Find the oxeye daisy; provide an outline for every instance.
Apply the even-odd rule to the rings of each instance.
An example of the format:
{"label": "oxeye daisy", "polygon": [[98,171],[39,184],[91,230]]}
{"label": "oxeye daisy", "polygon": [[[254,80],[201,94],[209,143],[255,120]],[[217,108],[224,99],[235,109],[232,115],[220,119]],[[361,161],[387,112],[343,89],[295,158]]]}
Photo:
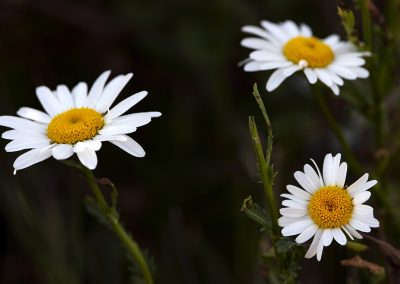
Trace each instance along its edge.
{"label": "oxeye daisy", "polygon": [[255,50],[250,53],[249,58],[245,61],[244,70],[249,72],[276,69],[267,81],[266,88],[268,91],[272,91],[278,87],[285,79],[297,71],[302,70],[310,83],[313,84],[319,80],[327,86],[337,95],[339,94],[339,87],[344,84],[343,79],[353,80],[357,78],[366,78],[370,75],[366,69],[362,67],[365,63],[364,56],[369,54],[365,52],[357,52],[356,48],[349,42],[342,42],[337,35],[331,35],[324,39],[320,39],[313,36],[311,29],[306,24],[297,25],[291,21],[286,21],[280,24],[276,24],[266,21],[261,21],[261,27],[253,26],[243,26],[242,31],[257,36],[243,39],[240,45]]}
{"label": "oxeye daisy", "polygon": [[14,163],[14,173],[18,170],[23,169],[42,161],[52,156],[58,160],[64,160],[76,154],[82,164],[90,169],[95,169],[97,165],[97,157],[96,153],[101,147],[103,142],[108,141],[130,154],[137,157],[143,157],[145,153],[142,147],[134,140],[125,134],[135,132],[138,127],[148,124],[153,117],[159,117],[161,112],[143,112],[123,115],[127,111],[147,95],[147,91],[142,91],[130,96],[111,108],[116,98],[131,78],[133,74],[119,75],[106,84],[111,71],[106,71],[100,75],[89,90],[87,84],[82,82],[75,86],[71,91],[64,85],[59,85],[55,91],[51,91],[48,87],[41,86],[36,89],[37,96],[45,112],[27,107],[20,108],[17,113],[21,117],[9,116],[0,116],[0,125],[11,128],[2,134],[2,138],[11,140],[4,149],[9,152],[29,150],[17,158]]}
{"label": "oxeye daisy", "polygon": [[368,181],[368,174],[365,174],[350,186],[346,188],[345,183],[348,165],[344,162],[340,163],[341,155],[332,156],[332,154],[327,154],[324,159],[322,176],[313,159],[316,171],[307,163],[304,167],[304,172],[299,171],[295,172],[294,177],[302,188],[288,184],[287,189],[290,194],[285,193],[280,196],[286,198],[281,204],[286,207],[280,209],[281,216],[278,221],[282,228],[282,236],[289,236],[297,235],[296,242],[301,244],[314,237],[305,257],[310,258],[317,255],[317,260],[321,259],[324,246],[329,246],[334,238],[340,245],[345,245],[347,241],[345,234],[351,239],[363,237],[356,231],[370,232],[372,228],[379,227],[379,222],[373,215],[373,207],[362,204],[369,199],[371,194],[368,190],[377,183],[376,179]]}

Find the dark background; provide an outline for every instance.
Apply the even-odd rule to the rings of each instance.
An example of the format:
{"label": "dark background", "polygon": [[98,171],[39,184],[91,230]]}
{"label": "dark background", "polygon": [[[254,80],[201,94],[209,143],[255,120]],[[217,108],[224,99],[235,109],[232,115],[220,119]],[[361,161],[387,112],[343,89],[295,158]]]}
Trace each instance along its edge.
{"label": "dark background", "polygon": [[[321,165],[325,153],[338,151],[338,147],[319,111],[302,76],[293,76],[273,93],[267,93],[264,88],[269,72],[245,73],[237,64],[248,56],[249,51],[239,45],[245,35],[239,29],[244,25],[258,25],[262,18],[277,22],[289,19],[309,24],[319,37],[342,32],[334,1],[303,0],[258,1],[236,0],[200,1],[166,0],[128,1],[26,0],[0,0],[0,115],[14,115],[21,105],[41,109],[34,93],[36,86],[45,85],[54,89],[61,82],[71,87],[83,80],[91,85],[102,71],[112,69],[112,76],[133,71],[134,77],[120,95],[119,100],[141,90],[149,90],[149,95],[131,111],[159,111],[164,114],[131,135],[145,148],[147,155],[143,160],[132,157],[110,144],[105,144],[99,154],[99,164],[94,173],[97,177],[105,176],[113,180],[120,192],[119,205],[123,222],[156,263],[156,283],[260,283],[263,272],[259,269],[260,228],[240,212],[242,201],[251,194],[259,203],[262,199],[247,124],[248,115],[256,115],[260,126],[262,121],[251,93],[253,83],[257,82],[271,118],[275,139],[273,159],[278,175],[276,189],[281,192],[286,184],[295,182],[292,174],[312,157]],[[12,175],[12,163],[19,153],[7,153],[1,150],[0,158],[0,283],[128,283],[129,273],[124,253],[114,235],[84,210],[84,196],[90,193],[83,177],[73,169],[51,159]],[[316,260],[307,260],[301,273],[304,283],[320,283],[322,276],[325,283],[338,283],[344,272],[337,262],[346,256],[345,250],[337,246],[336,254],[331,247],[324,251],[323,265],[316,266]],[[347,109],[342,98],[336,98],[328,92],[330,102],[335,111],[348,126],[366,124],[361,118]],[[330,275],[309,273],[315,268],[328,271]],[[0,145],[3,149],[7,142],[1,139]]]}

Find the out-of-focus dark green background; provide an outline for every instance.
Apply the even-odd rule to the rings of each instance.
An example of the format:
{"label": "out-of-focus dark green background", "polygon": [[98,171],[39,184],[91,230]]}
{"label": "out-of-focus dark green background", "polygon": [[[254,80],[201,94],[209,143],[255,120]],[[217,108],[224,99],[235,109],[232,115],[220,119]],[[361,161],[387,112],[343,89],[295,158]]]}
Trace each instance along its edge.
{"label": "out-of-focus dark green background", "polygon": [[[286,183],[294,183],[293,173],[312,157],[320,164],[326,152],[336,152],[338,148],[315,104],[304,79],[300,76],[291,78],[272,94],[267,94],[264,88],[269,72],[245,73],[237,64],[248,56],[249,51],[239,45],[245,35],[239,30],[244,24],[258,25],[261,20],[280,21],[288,19],[308,23],[319,37],[342,32],[334,1],[303,0],[257,1],[235,0],[202,1],[166,0],[130,1],[58,0],[1,0],[0,8],[0,115],[14,115],[20,106],[40,107],[34,92],[36,86],[45,85],[53,88],[62,83],[72,87],[80,81],[93,82],[102,71],[112,69],[114,75],[133,72],[134,77],[121,94],[119,100],[141,90],[148,90],[150,95],[131,111],[161,111],[163,115],[131,135],[148,151],[144,159],[133,158],[110,144],[105,144],[99,154],[99,164],[95,172],[97,177],[105,176],[114,181],[120,191],[120,206],[122,219],[141,246],[147,250],[156,264],[156,283],[261,283],[263,271],[258,265],[260,241],[259,227],[240,212],[242,201],[251,194],[258,201],[262,200],[247,124],[247,116],[255,114],[261,120],[251,92],[253,83],[257,81],[271,117],[275,136],[274,163],[279,173],[276,189],[283,190]],[[128,283],[129,271],[124,253],[112,233],[85,211],[84,196],[89,193],[85,180],[79,173],[52,159],[46,161],[13,175],[12,163],[19,153],[7,153],[1,150],[0,158],[0,283],[66,283]],[[344,277],[338,261],[346,256],[343,248],[337,248],[335,255],[329,247],[318,270],[327,270],[332,277],[324,278],[324,283],[335,283]],[[311,259],[300,274],[305,283],[319,283],[324,274],[310,274],[307,269],[315,269],[316,261]],[[348,113],[341,98],[336,100],[333,95],[328,98],[344,122]],[[0,145],[3,149],[7,141],[1,140]],[[351,122],[357,124],[357,115]]]}

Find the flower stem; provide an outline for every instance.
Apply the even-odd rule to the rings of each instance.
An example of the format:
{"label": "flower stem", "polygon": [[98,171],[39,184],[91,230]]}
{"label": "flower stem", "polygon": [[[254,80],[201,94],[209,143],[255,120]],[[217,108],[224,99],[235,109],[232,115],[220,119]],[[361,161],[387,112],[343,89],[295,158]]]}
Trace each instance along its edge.
{"label": "flower stem", "polygon": [[117,236],[128,251],[133,257],[136,261],[140,268],[143,274],[143,276],[147,284],[153,284],[154,282],[148,265],[138,245],[129,235],[123,227],[121,223],[119,222],[118,215],[113,212],[115,212],[115,208],[109,206],[106,201],[98,185],[92,172],[87,168],[83,166],[80,166],[81,171],[85,174],[85,176],[94,195],[98,205],[100,209],[104,216],[110,224],[113,231]]}
{"label": "flower stem", "polygon": [[362,174],[362,168],[345,138],[342,130],[338,123],[332,114],[323,95],[320,92],[318,86],[312,86],[313,93],[319,105],[322,112],[340,144],[346,157],[350,167],[358,174]]}

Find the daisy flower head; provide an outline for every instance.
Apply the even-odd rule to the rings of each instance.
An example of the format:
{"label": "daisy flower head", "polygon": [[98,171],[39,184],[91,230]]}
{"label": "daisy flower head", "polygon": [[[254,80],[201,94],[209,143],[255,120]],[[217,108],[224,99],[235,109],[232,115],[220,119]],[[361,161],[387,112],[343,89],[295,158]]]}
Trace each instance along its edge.
{"label": "daisy flower head", "polygon": [[267,81],[266,89],[270,92],[277,88],[284,80],[296,72],[302,70],[310,84],[314,84],[319,80],[331,89],[335,95],[339,95],[339,87],[344,84],[343,79],[353,80],[357,78],[367,78],[369,75],[369,71],[362,67],[365,63],[363,57],[368,55],[369,53],[357,51],[353,44],[341,41],[337,35],[331,35],[324,39],[320,39],[313,36],[311,29],[305,24],[296,25],[293,21],[286,21],[282,23],[276,24],[266,21],[261,21],[261,27],[253,26],[244,26],[241,30],[254,36],[246,38],[241,41],[241,45],[253,50],[245,62],[244,69],[246,72],[269,70],[275,70]]}
{"label": "daisy flower head", "polygon": [[137,157],[142,157],[146,154],[141,146],[126,134],[135,132],[137,128],[149,123],[153,117],[159,117],[161,112],[145,112],[125,114],[128,110],[140,101],[148,94],[145,90],[130,96],[111,108],[118,95],[132,77],[132,73],[117,76],[108,83],[106,83],[111,71],[106,71],[99,76],[89,90],[86,82],[80,82],[71,91],[64,85],[58,85],[54,91],[42,85],[36,89],[36,94],[45,112],[27,107],[20,108],[17,113],[20,117],[12,116],[0,116],[0,125],[13,129],[4,132],[1,137],[10,141],[4,149],[9,152],[28,150],[17,158],[14,163],[14,175],[17,170],[21,170],[51,157],[60,160],[68,159],[75,153],[82,164],[90,169],[95,169],[97,165],[97,158],[96,151],[100,150],[103,142],[108,141],[130,154]]}
{"label": "daisy flower head", "polygon": [[341,153],[334,156],[327,154],[324,159],[322,175],[313,160],[316,170],[307,163],[304,167],[304,172],[299,171],[295,172],[294,177],[301,187],[290,185],[286,186],[289,193],[280,194],[286,199],[281,204],[286,207],[280,209],[279,225],[283,228],[281,232],[283,236],[291,236],[298,235],[295,239],[297,243],[303,243],[314,237],[305,257],[310,258],[316,255],[319,262],[322,256],[323,248],[330,245],[333,239],[341,245],[345,245],[347,241],[345,233],[351,239],[363,237],[356,231],[370,232],[372,228],[379,227],[379,222],[373,215],[373,207],[363,204],[370,198],[371,194],[368,190],[376,184],[376,180],[368,180],[368,174],[365,174],[350,186],[346,187],[345,182],[347,171],[347,163],[341,161]]}

